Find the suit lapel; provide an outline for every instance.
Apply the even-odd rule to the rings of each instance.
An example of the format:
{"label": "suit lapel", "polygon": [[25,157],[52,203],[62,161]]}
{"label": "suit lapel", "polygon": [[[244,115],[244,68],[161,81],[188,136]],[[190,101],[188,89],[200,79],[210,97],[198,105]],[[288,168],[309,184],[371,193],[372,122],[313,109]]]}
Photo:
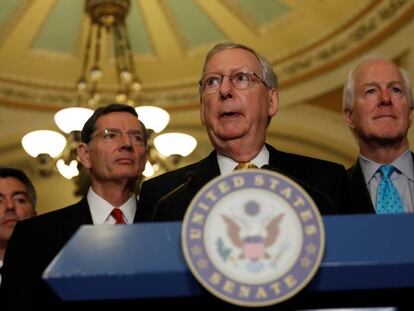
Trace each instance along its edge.
{"label": "suit lapel", "polygon": [[269,164],[273,167],[278,171],[283,174],[295,176],[303,176],[302,172],[303,170],[299,167],[295,166],[289,159],[284,152],[281,152],[274,148],[273,146],[266,144],[266,146],[269,152]]}
{"label": "suit lapel", "polygon": [[218,164],[216,153],[216,151],[214,151],[209,154],[209,156],[200,161],[198,166],[194,168],[194,173],[196,174],[196,178],[194,188],[196,189],[195,193],[196,192],[200,189],[208,182],[214,178],[220,175],[220,170]]}
{"label": "suit lapel", "polygon": [[140,218],[139,216],[138,218],[138,202],[136,199],[136,210],[134,218],[133,223],[137,223],[141,221]]}
{"label": "suit lapel", "polygon": [[350,183],[351,196],[352,206],[352,210],[357,213],[374,213],[375,210],[368,191],[362,169],[360,165],[359,160],[357,160],[354,166],[348,169],[348,175]]}
{"label": "suit lapel", "polygon": [[69,238],[74,234],[81,225],[88,224],[93,224],[92,218],[87,200],[85,195],[82,200],[66,209],[66,213],[64,221],[64,228],[66,236]]}

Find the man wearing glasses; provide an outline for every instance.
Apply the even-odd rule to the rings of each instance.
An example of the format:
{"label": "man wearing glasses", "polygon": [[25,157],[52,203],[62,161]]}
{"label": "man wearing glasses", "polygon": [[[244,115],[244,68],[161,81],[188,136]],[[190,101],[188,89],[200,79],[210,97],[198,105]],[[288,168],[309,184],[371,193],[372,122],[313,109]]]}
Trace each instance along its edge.
{"label": "man wearing glasses", "polygon": [[221,174],[226,174],[241,166],[265,167],[287,175],[303,186],[312,197],[322,214],[333,214],[344,210],[348,205],[348,185],[345,168],[339,164],[283,152],[265,143],[267,129],[272,117],[277,113],[279,105],[277,83],[277,78],[269,62],[249,47],[240,44],[224,43],[215,46],[206,56],[202,75],[199,85],[201,108],[200,114],[202,123],[205,126],[211,142],[215,149],[208,157],[196,163],[162,175],[144,182],[141,188],[139,218],[145,220],[174,221],[183,219],[186,209],[194,196],[208,181]]}
{"label": "man wearing glasses", "polygon": [[147,133],[145,127],[139,120],[134,108],[126,105],[118,104],[112,104],[97,109],[91,117],[85,124],[81,134],[81,142],[78,148],[78,156],[83,166],[89,170],[91,179],[91,186],[86,196],[79,202],[71,206],[18,223],[7,250],[4,263],[4,270],[2,286],[2,308],[6,304],[5,310],[34,310],[40,307],[53,307],[58,311],[62,306],[57,297],[48,287],[41,277],[44,270],[64,245],[80,226],[84,224],[106,225],[123,224],[130,224],[137,221],[136,213],[137,201],[134,192],[137,181],[143,170],[146,162],[147,144]]}

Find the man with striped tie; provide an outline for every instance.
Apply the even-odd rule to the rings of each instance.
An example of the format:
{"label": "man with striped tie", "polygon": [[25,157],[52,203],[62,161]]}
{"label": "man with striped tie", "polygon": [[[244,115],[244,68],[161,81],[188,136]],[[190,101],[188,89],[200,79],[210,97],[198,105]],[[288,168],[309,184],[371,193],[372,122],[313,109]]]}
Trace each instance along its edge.
{"label": "man with striped tie", "polygon": [[390,61],[379,57],[369,56],[351,70],[344,88],[343,105],[343,110],[346,123],[356,137],[360,150],[360,154],[356,162],[348,171],[350,181],[352,205],[349,210],[354,213],[369,213],[386,214],[410,212],[414,212],[414,174],[413,155],[410,151],[407,135],[412,119],[413,102],[409,75]]}

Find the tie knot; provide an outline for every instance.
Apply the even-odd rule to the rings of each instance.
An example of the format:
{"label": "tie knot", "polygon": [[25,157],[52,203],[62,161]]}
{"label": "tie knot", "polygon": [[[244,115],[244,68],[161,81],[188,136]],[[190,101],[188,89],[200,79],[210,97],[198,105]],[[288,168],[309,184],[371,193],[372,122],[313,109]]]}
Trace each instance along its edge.
{"label": "tie knot", "polygon": [[240,163],[236,166],[234,170],[248,169],[259,168],[256,165],[250,162],[242,162]]}
{"label": "tie knot", "polygon": [[394,171],[395,169],[395,167],[391,165],[382,165],[379,169],[383,177],[388,178],[389,178]]}
{"label": "tie knot", "polygon": [[126,224],[126,223],[123,217],[123,212],[118,208],[114,208],[111,213],[111,214],[115,219],[116,220],[116,224]]}

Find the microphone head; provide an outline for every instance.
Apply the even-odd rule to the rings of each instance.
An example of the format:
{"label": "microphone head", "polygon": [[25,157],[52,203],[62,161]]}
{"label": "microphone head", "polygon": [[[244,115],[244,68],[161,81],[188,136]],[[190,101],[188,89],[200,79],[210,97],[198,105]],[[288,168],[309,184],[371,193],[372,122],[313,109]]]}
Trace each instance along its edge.
{"label": "microphone head", "polygon": [[196,174],[192,171],[190,171],[185,174],[184,184],[186,184],[186,185],[191,187],[195,185],[196,178]]}

